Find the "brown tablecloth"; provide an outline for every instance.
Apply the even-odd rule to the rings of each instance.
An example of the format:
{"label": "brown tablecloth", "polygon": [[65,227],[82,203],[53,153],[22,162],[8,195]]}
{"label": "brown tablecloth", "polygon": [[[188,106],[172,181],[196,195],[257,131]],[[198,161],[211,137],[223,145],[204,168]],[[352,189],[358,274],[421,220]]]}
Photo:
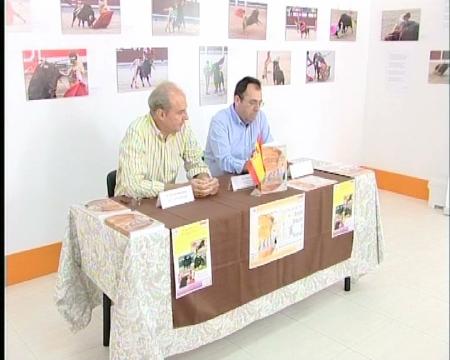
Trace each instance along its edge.
{"label": "brown tablecloth", "polygon": [[[255,197],[250,195],[251,189],[233,192],[228,190],[229,176],[219,177],[221,189],[217,195],[164,210],[156,208],[156,199],[146,199],[137,210],[162,222],[170,229],[204,219],[209,218],[213,285],[176,300],[173,270],[173,258],[170,259],[171,269],[173,324],[174,328],[196,324],[213,318],[261,296],[349,258],[352,250],[353,232],[331,238],[333,185],[313,190],[305,193],[304,248],[298,252],[254,269],[249,270],[249,208],[301,193],[301,191],[289,188],[287,191]],[[350,179],[347,177],[318,171],[314,174],[341,182]]]}

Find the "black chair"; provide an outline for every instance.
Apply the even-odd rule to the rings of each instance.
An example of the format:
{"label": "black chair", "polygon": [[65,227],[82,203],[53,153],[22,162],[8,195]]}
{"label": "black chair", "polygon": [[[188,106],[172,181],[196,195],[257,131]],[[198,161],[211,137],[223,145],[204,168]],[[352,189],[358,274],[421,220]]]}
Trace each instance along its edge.
{"label": "black chair", "polygon": [[[110,341],[111,315],[111,308],[112,304],[111,300],[107,295],[103,293],[103,345],[108,348]],[[116,172],[118,171],[114,170],[109,172],[106,179],[107,185],[107,189],[108,197],[110,198],[114,196],[114,192],[116,184]]]}

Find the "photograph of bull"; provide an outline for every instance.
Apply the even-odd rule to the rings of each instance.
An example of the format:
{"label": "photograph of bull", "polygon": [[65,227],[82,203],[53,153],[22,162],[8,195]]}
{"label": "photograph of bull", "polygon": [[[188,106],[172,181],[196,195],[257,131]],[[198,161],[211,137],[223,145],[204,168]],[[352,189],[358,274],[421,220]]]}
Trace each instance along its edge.
{"label": "photograph of bull", "polygon": [[317,32],[317,8],[298,7],[288,6],[286,8],[286,19],[285,36],[286,40],[316,40]]}
{"label": "photograph of bull", "polygon": [[341,10],[331,9],[330,34],[330,40],[335,41],[356,41],[357,27],[357,11],[347,10]]}
{"label": "photograph of bull", "polygon": [[434,50],[430,51],[430,55],[429,60],[430,58],[428,69],[428,83],[433,84],[442,84],[449,85],[449,51]]}
{"label": "photograph of bull", "polygon": [[257,56],[257,77],[261,82],[262,85],[289,85],[291,80],[291,51],[258,51]]}
{"label": "photograph of bull", "polygon": [[227,104],[227,83],[228,71],[227,67],[228,57],[228,48],[221,46],[199,46],[199,90],[200,94],[199,98],[200,106],[219,104]]}
{"label": "photograph of bull", "polygon": [[419,37],[420,19],[420,9],[404,9],[402,10],[382,11],[381,41],[417,41]]}
{"label": "photograph of bull", "polygon": [[190,35],[194,36],[199,35],[200,29],[200,0],[152,0],[152,34],[160,36],[185,35]]}
{"label": "photograph of bull", "polygon": [[120,0],[60,0],[62,31],[65,34],[75,34],[106,33],[121,33]]}
{"label": "photograph of bull", "polygon": [[313,50],[306,52],[306,83],[321,82],[334,82],[335,57],[335,51],[319,51]]}
{"label": "photograph of bull", "polygon": [[263,3],[240,0],[229,0],[229,24],[228,33],[230,39],[243,39],[264,40],[266,39],[267,17],[267,4]]}
{"label": "photograph of bull", "polygon": [[62,50],[23,50],[25,84],[27,100],[32,100],[51,99],[64,97],[83,96],[88,95],[86,53],[86,49],[66,49]]}

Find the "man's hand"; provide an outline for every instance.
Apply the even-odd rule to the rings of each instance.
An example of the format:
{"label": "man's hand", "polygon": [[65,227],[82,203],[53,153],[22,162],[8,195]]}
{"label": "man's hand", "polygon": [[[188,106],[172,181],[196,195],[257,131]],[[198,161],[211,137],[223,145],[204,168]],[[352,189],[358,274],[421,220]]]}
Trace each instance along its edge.
{"label": "man's hand", "polygon": [[208,177],[202,176],[198,176],[190,181],[193,191],[195,197],[200,198],[205,197],[209,195],[214,195],[218,192],[219,188],[219,183],[217,178]]}

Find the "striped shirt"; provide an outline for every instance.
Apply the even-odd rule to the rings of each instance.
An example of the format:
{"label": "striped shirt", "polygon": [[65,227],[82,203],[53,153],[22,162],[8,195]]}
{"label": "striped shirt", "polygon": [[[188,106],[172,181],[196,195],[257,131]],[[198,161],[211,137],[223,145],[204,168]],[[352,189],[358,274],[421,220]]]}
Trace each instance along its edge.
{"label": "striped shirt", "polygon": [[166,139],[156,126],[152,117],[148,114],[139,118],[130,125],[120,146],[119,161],[115,191],[115,196],[124,195],[136,198],[143,198],[156,197],[164,188],[164,184],[175,182],[178,172],[183,163],[189,180],[200,173],[210,174],[209,169],[202,159],[203,151],[197,142],[191,129],[186,123],[178,133],[169,135]]}

